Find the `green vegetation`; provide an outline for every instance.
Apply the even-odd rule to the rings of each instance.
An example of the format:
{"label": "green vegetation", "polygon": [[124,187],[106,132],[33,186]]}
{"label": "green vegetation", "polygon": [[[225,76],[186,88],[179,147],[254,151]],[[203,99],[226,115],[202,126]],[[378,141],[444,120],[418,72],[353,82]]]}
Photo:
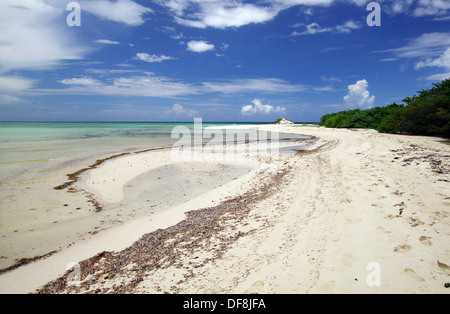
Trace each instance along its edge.
{"label": "green vegetation", "polygon": [[450,78],[439,83],[433,84],[435,86],[428,90],[419,91],[419,96],[408,97],[403,100],[407,105],[399,105],[395,103],[385,107],[380,107],[364,110],[350,110],[324,115],[319,122],[320,126],[336,128],[367,128],[374,129],[384,133],[393,133],[423,135],[435,135],[450,138]]}

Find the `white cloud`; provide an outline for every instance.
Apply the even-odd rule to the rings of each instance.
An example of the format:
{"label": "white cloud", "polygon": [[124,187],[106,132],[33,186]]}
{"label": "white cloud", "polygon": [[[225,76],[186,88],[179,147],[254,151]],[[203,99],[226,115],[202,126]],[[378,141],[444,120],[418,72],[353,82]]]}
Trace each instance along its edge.
{"label": "white cloud", "polygon": [[208,51],[216,49],[215,48],[215,46],[205,41],[192,41],[188,42],[188,46],[187,50],[194,52],[198,52],[199,53]]}
{"label": "white cloud", "polygon": [[103,0],[92,0],[88,1],[79,1],[82,10],[86,11],[99,17],[103,19],[125,24],[131,26],[139,26],[145,23],[144,17],[143,16],[149,13],[153,12],[153,10],[149,8],[143,6],[133,1],[129,0],[118,0],[114,2]]}
{"label": "white cloud", "polygon": [[276,107],[269,105],[264,105],[261,101],[260,99],[255,99],[252,101],[253,105],[247,105],[242,107],[241,112],[242,115],[248,115],[263,114],[280,113],[284,113],[286,109],[283,107],[278,106]]}
{"label": "white cloud", "polygon": [[431,75],[425,78],[428,80],[435,81],[442,81],[448,79],[450,79],[450,72],[446,73],[443,73]]}
{"label": "white cloud", "polygon": [[159,63],[163,61],[170,60],[174,60],[175,58],[163,55],[157,56],[159,55],[152,55],[145,53],[137,53],[135,59],[150,63],[155,63],[155,62]]}
{"label": "white cloud", "polygon": [[331,4],[335,0],[276,0],[272,3],[277,3],[281,5],[286,8],[290,8],[290,7],[298,5],[313,6],[326,6]]}
{"label": "white cloud", "polygon": [[372,0],[352,0],[350,1],[356,5],[361,7],[365,5]]}
{"label": "white cloud", "polygon": [[33,85],[33,81],[25,78],[12,76],[0,76],[0,92],[7,93],[15,93],[24,91],[30,89]]}
{"label": "white cloud", "polygon": [[170,97],[174,98],[192,95],[217,94],[273,93],[277,94],[284,93],[295,93],[309,91],[328,91],[333,89],[326,87],[317,87],[298,84],[293,84],[280,79],[272,78],[244,79],[225,80],[221,81],[203,82],[199,84],[192,84],[168,78],[155,76],[151,73],[146,73],[146,75],[138,75],[127,77],[123,76],[118,78],[114,74],[127,73],[113,70],[101,70],[99,71],[94,69],[89,73],[101,75],[98,79],[91,77],[83,77],[67,78],[59,82],[70,87],[63,89],[30,89],[26,94],[40,94],[91,95],[95,94],[99,95],[120,96],[155,97]]}
{"label": "white cloud", "polygon": [[450,46],[450,31],[445,33],[425,33],[418,37],[410,41],[408,45],[402,47],[380,51],[381,52],[390,52],[401,58],[433,57],[441,54],[444,50]]}
{"label": "white cloud", "polygon": [[139,76],[123,77],[108,79],[103,82],[93,78],[87,77],[64,79],[60,83],[71,86],[69,88],[56,90],[54,89],[34,89],[31,93],[38,94],[62,94],[69,95],[73,94],[82,95],[96,95],[119,96],[154,97],[177,97],[198,94],[199,92],[196,86],[162,77],[157,77],[149,74],[145,76]]}
{"label": "white cloud", "polygon": [[435,59],[428,59],[424,61],[419,61],[416,65],[416,69],[418,69],[426,67],[440,67],[448,69],[450,69],[450,48],[447,48],[442,55]]}
{"label": "white cloud", "polygon": [[450,9],[450,2],[447,0],[419,0],[419,5],[414,10],[413,15],[418,17],[427,16],[447,16]]}
{"label": "white cloud", "polygon": [[[240,27],[251,24],[264,23],[273,20],[283,11],[298,5],[304,5],[306,14],[311,14],[311,7],[316,6],[329,6],[338,0],[272,0],[256,1],[252,3],[244,0],[153,0],[162,6],[168,8],[173,15],[176,22],[185,26],[200,28],[205,28],[210,27],[223,29],[233,27]],[[408,15],[417,17],[428,16],[434,16],[438,19],[447,17],[450,9],[450,3],[446,0],[388,0],[383,3],[383,9],[390,14],[396,14],[403,13]],[[371,0],[343,0],[363,8]],[[343,26],[342,32],[349,32],[354,28]]]}
{"label": "white cloud", "polygon": [[317,23],[313,23],[306,25],[306,30],[302,32],[298,32],[294,31],[291,35],[293,36],[297,36],[314,34],[326,32],[330,32],[334,29],[330,28],[323,28]]}
{"label": "white cloud", "polygon": [[[416,65],[416,69],[420,69],[426,67],[434,67],[443,68],[447,70],[450,70],[450,48],[447,48],[444,53],[437,58],[433,59],[428,59],[423,61],[419,61]],[[428,80],[439,81],[441,81],[450,78],[450,72],[446,72],[448,73],[442,73],[431,75],[425,78]]]}
{"label": "white cloud", "polygon": [[27,103],[29,102],[25,100],[16,96],[16,94],[25,92],[33,87],[34,81],[25,78],[14,76],[0,76],[0,105],[15,105]]}
{"label": "white cloud", "polygon": [[100,39],[93,42],[101,44],[114,45],[118,45],[121,43],[117,41],[113,41],[105,39]]}
{"label": "white cloud", "polygon": [[336,32],[341,33],[350,33],[352,29],[353,30],[361,28],[361,25],[353,21],[350,20],[344,23],[345,24],[335,26],[335,28]]}
{"label": "white cloud", "polygon": [[199,113],[196,111],[191,109],[187,109],[178,103],[177,103],[173,105],[172,110],[168,113],[173,113],[178,116],[181,116],[190,118],[194,118],[199,116]]}
{"label": "white cloud", "polygon": [[349,20],[343,24],[332,27],[322,27],[317,23],[311,23],[307,25],[306,26],[306,30],[302,32],[298,32],[296,31],[292,32],[291,36],[313,35],[314,34],[329,32],[340,33],[349,33],[353,30],[361,28],[361,25],[353,21]]}
{"label": "white cloud", "polygon": [[226,6],[216,6],[218,5],[205,6],[205,10],[201,17],[200,21],[195,21],[182,19],[178,19],[179,23],[189,26],[204,28],[208,26],[216,28],[239,27],[254,23],[263,23],[272,20],[278,13],[278,9],[259,7],[252,4],[247,4],[236,3]]}
{"label": "white cloud", "polygon": [[0,105],[14,105],[25,104],[29,102],[25,100],[15,96],[6,95],[0,94]]}
{"label": "white cloud", "polygon": [[[450,32],[445,33],[425,33],[418,37],[410,41],[408,45],[402,47],[381,51],[378,52],[386,52],[393,53],[396,58],[381,59],[385,61],[390,61],[402,58],[417,58],[418,60],[415,65],[415,69],[418,70],[428,67],[433,67],[450,69]],[[448,79],[448,73],[440,73],[442,74],[429,75],[426,79],[431,80]]]}
{"label": "white cloud", "polygon": [[309,89],[309,88],[303,85],[296,84],[292,84],[283,80],[275,78],[260,78],[258,79],[238,79],[229,81],[213,82],[206,82],[202,83],[205,89],[212,92],[228,93],[249,92],[260,92],[283,93],[291,93],[305,91]]}
{"label": "white cloud", "polygon": [[393,2],[384,6],[383,7],[387,9],[387,11],[391,14],[396,14],[408,12],[414,1],[415,0],[394,0]]}
{"label": "white cloud", "polygon": [[80,78],[65,79],[59,82],[63,84],[65,85],[80,86],[99,86],[104,85],[99,81],[89,77],[82,77]]}
{"label": "white cloud", "polygon": [[322,76],[320,77],[322,81],[327,82],[342,82],[342,79],[339,78],[334,76],[328,76],[330,77],[324,76]]}
{"label": "white cloud", "polygon": [[259,6],[252,4],[247,4],[236,1],[231,1],[227,0],[223,1],[213,0],[206,1],[199,0],[201,1],[188,1],[188,8],[193,6],[198,8],[196,13],[192,16],[188,14],[184,14],[185,9],[179,10],[175,20],[180,24],[191,27],[200,28],[212,27],[221,29],[231,27],[239,27],[254,23],[263,23],[273,19],[279,12],[279,9],[269,6]]}
{"label": "white cloud", "polygon": [[371,96],[368,90],[367,91],[368,86],[368,82],[364,79],[356,82],[356,84],[348,86],[348,94],[344,98],[345,104],[346,102],[347,107],[352,108],[369,108],[373,106],[375,101],[375,96]]}
{"label": "white cloud", "polygon": [[[434,16],[436,20],[446,19],[446,16],[448,16],[450,8],[450,2],[447,0],[390,0],[382,3],[383,10],[389,14],[393,15],[400,14],[404,14],[415,17]],[[353,0],[355,3],[359,1],[364,2],[364,0]]]}
{"label": "white cloud", "polygon": [[264,1],[257,3],[246,3],[241,0],[157,0],[157,3],[170,9],[174,16],[176,22],[183,25],[191,27],[200,28],[212,27],[222,29],[232,27],[240,27],[255,23],[264,23],[273,19],[282,11],[297,5],[306,5],[310,6],[319,5],[329,5],[335,0],[280,0]]}
{"label": "white cloud", "polygon": [[75,36],[75,32],[65,24],[66,8],[67,3],[44,0],[0,0],[0,73],[5,73],[12,70],[25,69],[47,69],[55,66],[59,64],[64,60],[81,59],[91,50],[80,43]]}

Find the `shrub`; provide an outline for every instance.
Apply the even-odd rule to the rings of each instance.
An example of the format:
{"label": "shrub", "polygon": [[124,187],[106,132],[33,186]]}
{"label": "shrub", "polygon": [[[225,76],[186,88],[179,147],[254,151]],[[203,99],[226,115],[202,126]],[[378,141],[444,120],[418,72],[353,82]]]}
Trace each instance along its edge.
{"label": "shrub", "polygon": [[354,110],[347,110],[322,116],[319,125],[322,126],[336,128],[370,128],[386,133],[404,133],[420,135],[437,135],[450,138],[450,78],[439,83],[434,84],[432,89],[419,91],[419,96],[408,97],[403,100],[407,105],[399,105],[395,103],[385,107],[379,107],[363,110],[358,109]]}

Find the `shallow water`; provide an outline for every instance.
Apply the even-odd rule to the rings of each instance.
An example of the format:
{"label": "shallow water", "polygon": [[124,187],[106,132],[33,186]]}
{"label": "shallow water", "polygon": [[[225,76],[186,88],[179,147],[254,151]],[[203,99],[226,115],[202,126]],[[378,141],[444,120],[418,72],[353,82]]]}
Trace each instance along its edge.
{"label": "shallow water", "polygon": [[[155,173],[148,173],[136,178],[124,187],[127,208],[118,207],[97,214],[93,207],[81,193],[67,193],[67,190],[57,191],[52,188],[67,181],[66,175],[87,167],[102,159],[124,152],[133,152],[158,147],[170,147],[179,139],[170,137],[175,126],[185,126],[194,132],[199,132],[192,123],[78,123],[74,122],[30,123],[0,122],[0,214],[0,269],[16,263],[21,258],[39,256],[66,246],[75,241],[127,220],[178,204],[204,192],[206,187],[212,188],[225,183],[249,170],[244,168],[228,169],[212,181],[205,178],[195,169],[188,169],[187,164],[167,169],[161,169],[160,184],[150,188],[150,183]],[[182,184],[183,180],[195,180],[171,193],[170,188],[173,182]],[[155,203],[145,207],[149,194]],[[203,127],[225,124],[203,124]],[[210,169],[212,177],[215,169]],[[132,185],[140,188],[131,189]]]}

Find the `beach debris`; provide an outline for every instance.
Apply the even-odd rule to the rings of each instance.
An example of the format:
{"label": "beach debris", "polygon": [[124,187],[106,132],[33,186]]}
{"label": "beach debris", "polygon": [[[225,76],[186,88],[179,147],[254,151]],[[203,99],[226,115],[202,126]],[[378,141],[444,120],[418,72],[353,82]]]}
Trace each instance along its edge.
{"label": "beach debris", "polygon": [[58,251],[55,250],[43,255],[32,257],[34,258],[23,258],[19,260],[13,265],[6,268],[0,269],[0,274],[2,274],[13,270],[25,265],[36,261],[42,259],[46,258],[58,252]]}
{"label": "beach debris", "polygon": [[[246,225],[244,221],[251,211],[253,205],[277,192],[284,178],[291,168],[287,165],[283,171],[276,172],[259,186],[252,188],[243,194],[227,200],[216,206],[187,212],[187,218],[179,223],[164,230],[160,229],[143,236],[131,246],[120,252],[102,252],[91,258],[80,262],[81,280],[79,285],[68,285],[69,271],[61,277],[48,283],[36,292],[42,294],[67,293],[133,293],[139,284],[158,270],[173,267],[183,270],[183,278],[177,283],[180,284],[195,276],[195,270],[222,257],[232,243],[252,232],[252,230],[240,231],[236,226],[240,224]],[[175,286],[171,289],[176,293],[178,288]],[[167,292],[163,290],[159,292]]]}
{"label": "beach debris", "polygon": [[408,166],[413,165],[418,166],[422,163],[428,163],[432,171],[437,174],[443,175],[450,174],[450,155],[445,154],[441,151],[435,149],[427,148],[422,147],[417,145],[411,144],[411,146],[400,149],[391,149],[390,152],[395,153],[396,156],[394,156],[392,162],[399,161],[403,163],[402,166]]}

